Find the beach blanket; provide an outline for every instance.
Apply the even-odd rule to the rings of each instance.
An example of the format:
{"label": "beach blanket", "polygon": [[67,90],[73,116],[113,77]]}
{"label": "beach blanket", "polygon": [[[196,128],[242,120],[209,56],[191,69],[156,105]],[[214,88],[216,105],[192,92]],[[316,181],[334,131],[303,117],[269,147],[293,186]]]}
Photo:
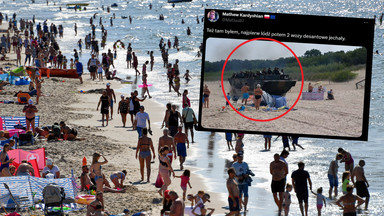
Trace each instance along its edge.
{"label": "beach blanket", "polygon": [[[14,116],[16,117],[8,116],[2,116],[1,119],[2,117],[3,126],[2,124],[3,129],[7,130],[11,129],[15,129],[14,126],[20,124],[24,126],[25,127],[27,126],[26,121],[26,120],[25,116]],[[35,127],[39,127],[39,116],[35,116]]]}
{"label": "beach blanket", "polygon": [[27,151],[19,149],[8,151],[9,158],[15,158],[15,162],[20,164],[22,160],[26,160],[28,161],[36,159],[37,161],[38,166],[39,170],[43,170],[46,164],[45,159],[45,148],[41,148],[39,149]]}
{"label": "beach blanket", "polygon": [[64,188],[66,194],[66,198],[70,198],[74,199],[76,195],[75,196],[75,191],[72,184],[72,180],[70,178],[52,179],[39,178],[31,176],[16,176],[12,177],[8,177],[0,178],[0,203],[4,204],[4,208],[15,208],[15,205],[11,198],[9,193],[2,183],[6,183],[9,187],[14,197],[28,197],[27,205],[32,206],[33,202],[33,198],[32,193],[36,193],[35,196],[35,200],[43,200],[43,191],[44,187],[50,183],[55,183]]}

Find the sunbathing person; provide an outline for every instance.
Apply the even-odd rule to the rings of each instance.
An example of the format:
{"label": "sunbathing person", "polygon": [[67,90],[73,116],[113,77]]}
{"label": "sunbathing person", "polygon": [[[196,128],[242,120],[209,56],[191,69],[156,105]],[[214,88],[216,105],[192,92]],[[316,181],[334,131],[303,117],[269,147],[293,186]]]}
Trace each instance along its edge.
{"label": "sunbathing person", "polygon": [[[117,188],[124,188],[123,183],[123,182],[125,179],[127,172],[126,170],[122,170],[124,171],[112,173],[110,176],[110,178],[116,189]],[[120,182],[119,184],[119,180],[120,178]]]}
{"label": "sunbathing person", "polygon": [[38,128],[35,128],[36,133],[40,135],[38,135],[40,139],[41,138],[48,138],[48,137],[50,133],[49,129],[47,128],[49,127],[44,127],[41,129],[37,127]]}
{"label": "sunbathing person", "polygon": [[86,138],[76,138],[78,133],[76,129],[72,128],[72,129],[67,126],[64,121],[61,121],[60,123],[61,131],[62,135],[63,133],[63,139],[66,140],[74,141],[75,140],[83,140]]}

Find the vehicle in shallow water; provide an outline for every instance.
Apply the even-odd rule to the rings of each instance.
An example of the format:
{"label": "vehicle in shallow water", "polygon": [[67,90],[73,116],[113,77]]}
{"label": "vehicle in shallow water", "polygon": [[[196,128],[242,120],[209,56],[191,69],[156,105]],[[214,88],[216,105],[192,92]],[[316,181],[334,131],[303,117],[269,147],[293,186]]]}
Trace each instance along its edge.
{"label": "vehicle in shallow water", "polygon": [[230,91],[231,96],[242,96],[241,89],[246,83],[250,88],[249,93],[253,95],[254,90],[259,83],[262,89],[263,90],[272,95],[284,96],[296,83],[296,81],[290,79],[289,75],[281,74],[264,74],[252,72],[243,72],[242,71],[233,74],[228,80],[231,86],[231,93]]}

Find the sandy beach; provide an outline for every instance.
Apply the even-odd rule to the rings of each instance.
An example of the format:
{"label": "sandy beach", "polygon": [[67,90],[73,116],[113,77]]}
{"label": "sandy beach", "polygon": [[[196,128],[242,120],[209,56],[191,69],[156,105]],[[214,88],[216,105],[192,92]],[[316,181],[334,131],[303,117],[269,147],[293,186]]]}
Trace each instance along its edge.
{"label": "sandy beach", "polygon": [[[296,133],[320,135],[343,136],[357,137],[361,136],[362,126],[364,95],[364,89],[356,89],[355,83],[363,79],[365,75],[365,70],[356,71],[358,74],[357,78],[348,82],[339,83],[324,81],[305,81],[303,91],[305,92],[309,83],[321,85],[328,90],[333,89],[335,100],[326,100],[327,93],[324,93],[324,100],[304,100],[300,99],[292,111],[277,120],[266,122],[257,122],[246,119],[234,112],[230,107],[222,111],[222,106],[225,106],[225,100],[223,95],[220,81],[215,81],[205,82],[211,90],[210,101],[210,107],[207,109],[203,109],[202,126],[206,128],[215,128],[245,130],[251,131],[253,130],[280,133]],[[257,119],[270,119],[279,116],[286,111],[256,111],[254,107],[247,106],[245,111],[242,112],[243,115]],[[297,82],[295,86],[286,94],[287,106],[291,107],[298,97],[301,86],[301,82]],[[241,107],[241,97],[237,103],[231,102],[235,108]],[[224,82],[224,89],[228,92],[230,88],[229,82]],[[249,99],[248,104],[254,104]]]}

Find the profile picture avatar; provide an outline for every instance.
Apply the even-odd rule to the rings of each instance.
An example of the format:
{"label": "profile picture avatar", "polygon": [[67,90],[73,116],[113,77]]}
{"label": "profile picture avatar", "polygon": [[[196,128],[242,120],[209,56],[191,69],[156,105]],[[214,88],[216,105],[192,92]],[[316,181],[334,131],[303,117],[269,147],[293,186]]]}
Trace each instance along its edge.
{"label": "profile picture avatar", "polygon": [[208,12],[207,16],[209,21],[212,22],[216,22],[218,20],[219,16],[219,14],[214,10],[212,10]]}

